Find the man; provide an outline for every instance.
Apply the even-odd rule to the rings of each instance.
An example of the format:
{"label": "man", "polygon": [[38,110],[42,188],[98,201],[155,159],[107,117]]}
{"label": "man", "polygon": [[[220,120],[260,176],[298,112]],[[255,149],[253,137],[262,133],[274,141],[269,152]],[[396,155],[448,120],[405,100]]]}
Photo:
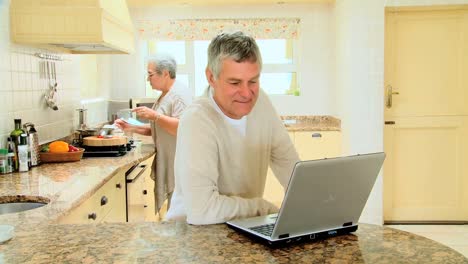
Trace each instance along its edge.
{"label": "man", "polygon": [[176,136],[179,123],[179,117],[192,100],[191,91],[184,85],[176,80],[176,69],[177,65],[175,59],[166,55],[159,55],[149,59],[147,65],[147,79],[150,83],[152,89],[157,90],[162,92],[152,108],[144,107],[137,107],[131,111],[135,112],[139,118],[150,120],[150,125],[146,126],[134,126],[122,120],[116,120],[115,124],[126,131],[130,131],[145,135],[152,136],[156,150],[156,154],[152,166],[152,177],[155,182],[155,203],[156,213],[158,213],[165,200],[170,198],[174,189],[174,160],[176,145]]}
{"label": "man", "polygon": [[178,131],[178,140],[175,161],[176,188],[171,202],[172,206],[167,215],[167,219],[186,219],[189,224],[210,224],[221,223],[235,218],[269,214],[278,210],[275,206],[262,198],[265,185],[268,166],[270,165],[275,175],[284,188],[287,184],[292,170],[299,158],[283,124],[265,93],[259,89],[259,81],[262,63],[260,52],[254,39],[239,32],[229,34],[222,34],[214,38],[208,47],[208,62],[206,73],[209,86],[205,94],[188,108],[181,119]]}

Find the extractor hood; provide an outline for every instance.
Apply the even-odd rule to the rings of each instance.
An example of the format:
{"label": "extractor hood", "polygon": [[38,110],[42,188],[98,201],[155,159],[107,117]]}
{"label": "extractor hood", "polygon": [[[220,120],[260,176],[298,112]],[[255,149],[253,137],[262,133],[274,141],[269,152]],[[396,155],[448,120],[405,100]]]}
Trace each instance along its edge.
{"label": "extractor hood", "polygon": [[134,38],[133,27],[125,0],[12,0],[10,5],[11,33],[11,38],[14,43],[30,45],[60,52],[78,54],[95,54],[130,53],[134,51]]}

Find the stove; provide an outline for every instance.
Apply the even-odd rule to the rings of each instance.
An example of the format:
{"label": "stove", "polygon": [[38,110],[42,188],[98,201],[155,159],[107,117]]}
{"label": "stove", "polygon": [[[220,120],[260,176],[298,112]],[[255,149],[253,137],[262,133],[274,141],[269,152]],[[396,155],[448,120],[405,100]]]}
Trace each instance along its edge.
{"label": "stove", "polygon": [[83,157],[117,157],[125,155],[126,153],[132,149],[132,147],[131,143],[127,143],[126,145],[110,146],[80,146],[86,150],[83,153]]}
{"label": "stove", "polygon": [[109,146],[89,146],[83,145],[82,137],[79,137],[73,141],[73,145],[77,147],[84,148],[85,150],[83,153],[83,157],[117,157],[125,155],[127,152],[131,151],[132,148],[136,146],[133,145],[133,140],[129,140],[128,144]]}

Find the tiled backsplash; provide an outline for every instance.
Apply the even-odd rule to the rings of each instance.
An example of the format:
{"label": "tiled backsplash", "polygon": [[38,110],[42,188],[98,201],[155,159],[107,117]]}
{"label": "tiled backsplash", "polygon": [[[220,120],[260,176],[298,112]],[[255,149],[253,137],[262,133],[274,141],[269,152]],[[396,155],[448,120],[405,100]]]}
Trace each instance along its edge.
{"label": "tiled backsplash", "polygon": [[[0,148],[4,146],[7,136],[14,128],[14,118],[22,118],[22,123],[29,122],[34,123],[38,132],[40,142],[43,143],[67,136],[77,127],[78,114],[76,109],[83,106],[87,108],[89,106],[80,104],[80,55],[57,54],[64,60],[55,61],[57,75],[58,105],[58,112],[48,108],[44,99],[44,93],[50,88],[47,78],[40,75],[40,62],[45,60],[33,55],[37,53],[55,54],[49,51],[11,43],[9,33],[9,0],[0,0],[0,130]],[[88,115],[94,117],[89,121],[101,122],[107,119],[107,101],[90,102]],[[105,118],[100,120],[101,115]]]}

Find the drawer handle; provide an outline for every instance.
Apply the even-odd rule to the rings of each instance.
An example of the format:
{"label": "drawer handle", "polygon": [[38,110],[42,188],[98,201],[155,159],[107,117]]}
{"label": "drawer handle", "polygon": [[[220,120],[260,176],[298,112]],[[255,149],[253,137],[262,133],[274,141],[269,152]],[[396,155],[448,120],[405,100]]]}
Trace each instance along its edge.
{"label": "drawer handle", "polygon": [[105,196],[104,195],[101,199],[101,206],[103,206],[108,203],[108,198]]}
{"label": "drawer handle", "polygon": [[144,204],[144,208],[147,208],[149,206],[145,205]]}
{"label": "drawer handle", "polygon": [[117,183],[116,186],[116,188],[121,189],[122,187],[120,183]]}
{"label": "drawer handle", "polygon": [[90,213],[92,214],[88,214],[88,219],[91,219],[96,220],[97,216],[96,213]]}
{"label": "drawer handle", "polygon": [[312,136],[314,138],[321,138],[322,136],[322,134],[320,133],[313,133]]}
{"label": "drawer handle", "polygon": [[147,195],[147,190],[143,190],[143,194],[146,195]]}

